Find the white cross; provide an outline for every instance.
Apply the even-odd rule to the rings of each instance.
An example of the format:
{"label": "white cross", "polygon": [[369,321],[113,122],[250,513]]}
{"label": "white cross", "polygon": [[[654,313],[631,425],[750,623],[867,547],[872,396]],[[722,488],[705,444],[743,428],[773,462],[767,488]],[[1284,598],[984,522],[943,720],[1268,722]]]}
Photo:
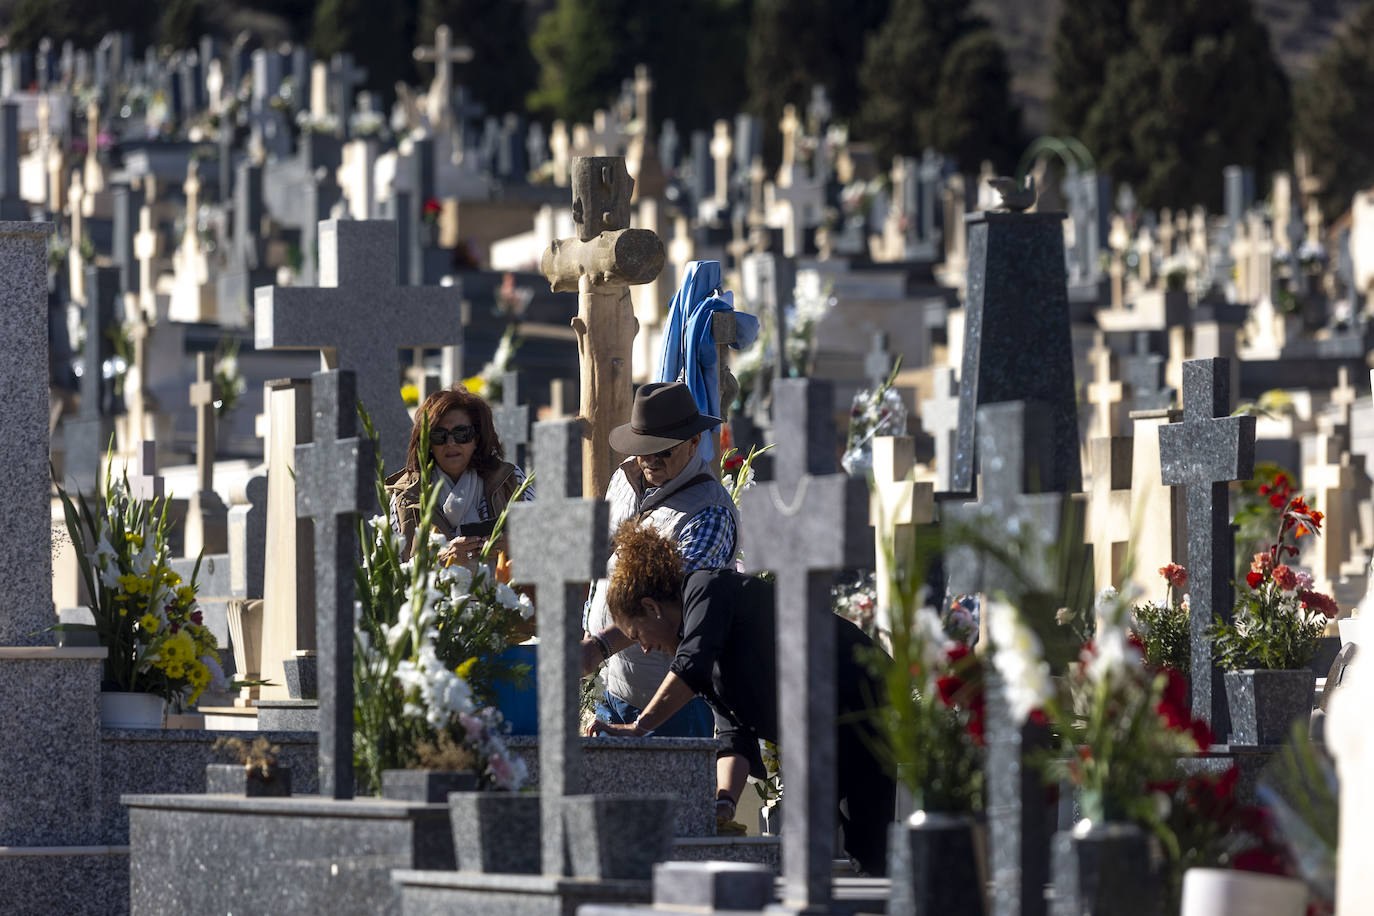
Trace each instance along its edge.
{"label": "white cross", "polygon": [[1093,407],[1094,437],[1116,436],[1120,431],[1120,404],[1124,394],[1124,385],[1119,381],[1113,380],[1113,370],[1115,358],[1110,348],[1105,345],[1104,337],[1101,332],[1096,332],[1094,346],[1088,353],[1093,364],[1093,380],[1087,387],[1088,398]]}
{"label": "white cross", "polygon": [[1131,537],[1131,483],[1134,440],[1130,437],[1114,436],[1091,439],[1089,443],[1089,463],[1091,479],[1087,511],[1087,541],[1092,544],[1095,575],[1095,589],[1100,590],[1108,585],[1120,589],[1123,579],[1122,572]]}
{"label": "white cross", "polygon": [[452,126],[450,103],[452,88],[452,64],[472,61],[473,50],[466,46],[455,46],[452,42],[452,35],[450,27],[442,23],[436,28],[434,45],[417,47],[413,52],[414,60],[435,63],[435,76],[426,97],[426,106],[431,128],[437,132],[447,132]]}
{"label": "white cross", "polygon": [[714,164],[715,185],[713,197],[714,203],[722,209],[728,205],[728,195],[730,160],[733,147],[729,121],[723,119],[715,121],[714,132],[709,148]]}
{"label": "white cross", "polygon": [[930,481],[915,482],[912,475],[915,465],[914,441],[912,437],[877,436],[872,441],[872,462],[873,481],[870,499],[870,519],[875,535],[875,576],[877,603],[876,614],[879,629],[888,634],[891,630],[890,610],[892,600],[891,581],[894,564],[900,566],[911,554],[916,525],[933,522],[934,486]]}

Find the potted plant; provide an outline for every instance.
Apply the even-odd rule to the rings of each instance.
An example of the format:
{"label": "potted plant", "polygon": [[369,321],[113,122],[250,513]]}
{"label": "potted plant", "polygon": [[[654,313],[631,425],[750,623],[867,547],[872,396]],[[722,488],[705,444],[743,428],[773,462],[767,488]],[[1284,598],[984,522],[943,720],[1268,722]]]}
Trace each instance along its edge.
{"label": "potted plant", "polygon": [[214,748],[228,753],[238,759],[236,764],[208,764],[206,770],[206,794],[227,794],[254,797],[286,797],[291,795],[291,767],[277,763],[279,747],[271,744],[265,737],[258,737],[251,744],[240,738],[222,738],[215,741]]}
{"label": "potted plant", "polygon": [[1222,668],[1232,729],[1230,741],[1241,745],[1269,745],[1283,743],[1293,722],[1310,716],[1316,684],[1310,666],[1328,621],[1336,616],[1338,608],[1333,598],[1314,590],[1312,576],[1285,563],[1299,553],[1297,543],[1303,536],[1319,536],[1323,515],[1307,506],[1300,495],[1282,504],[1277,537],[1267,550],[1255,554],[1229,622],[1218,617],[1210,629],[1214,654]]}
{"label": "potted plant", "polygon": [[199,559],[187,583],[169,566],[167,503],[163,499],[143,500],[132,496],[126,476],[116,481],[107,458],[103,496],[94,504],[80,492],[74,500],[60,485],[57,489],[63,504],[66,525],[91,602],[92,624],[62,624],[62,628],[94,631],[107,652],[103,670],[101,703],[102,723],[108,727],[161,727],[165,707],[192,708],[206,688],[223,682],[214,634],[204,623],[196,599]]}

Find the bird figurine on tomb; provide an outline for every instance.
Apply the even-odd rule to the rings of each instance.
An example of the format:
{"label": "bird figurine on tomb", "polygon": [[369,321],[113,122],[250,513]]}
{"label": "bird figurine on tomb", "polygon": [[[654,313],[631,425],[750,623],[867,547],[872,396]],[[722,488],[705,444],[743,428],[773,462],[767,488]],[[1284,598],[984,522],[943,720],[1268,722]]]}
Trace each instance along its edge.
{"label": "bird figurine on tomb", "polygon": [[987,184],[1001,196],[1000,206],[993,208],[1000,211],[1024,212],[1036,203],[1037,197],[1034,175],[1027,175],[1024,188],[1016,179],[1009,177],[997,177],[987,179]]}

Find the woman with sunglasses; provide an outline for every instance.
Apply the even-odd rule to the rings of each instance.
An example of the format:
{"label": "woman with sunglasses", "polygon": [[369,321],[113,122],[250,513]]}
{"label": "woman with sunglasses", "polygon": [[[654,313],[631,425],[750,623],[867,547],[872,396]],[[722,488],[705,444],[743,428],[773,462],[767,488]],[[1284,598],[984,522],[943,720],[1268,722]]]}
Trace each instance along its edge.
{"label": "woman with sunglasses", "polygon": [[[402,560],[411,558],[420,514],[420,445],[422,426],[428,420],[430,456],[440,492],[431,521],[434,528],[450,540],[439,556],[441,563],[452,559],[464,564],[472,560],[485,541],[492,523],[501,513],[526,477],[522,468],[504,460],[504,450],[496,434],[489,404],[459,384],[430,395],[416,413],[404,469],[388,479],[391,521],[403,544]],[[528,487],[521,498],[532,499],[533,491]]]}

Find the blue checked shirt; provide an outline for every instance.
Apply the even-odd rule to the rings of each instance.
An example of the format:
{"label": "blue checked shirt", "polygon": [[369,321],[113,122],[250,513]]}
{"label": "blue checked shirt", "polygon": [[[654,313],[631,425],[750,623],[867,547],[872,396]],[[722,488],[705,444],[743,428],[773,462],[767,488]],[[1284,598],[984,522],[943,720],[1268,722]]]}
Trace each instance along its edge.
{"label": "blue checked shirt", "polygon": [[680,532],[678,546],[684,561],[684,577],[698,569],[733,568],[737,535],[734,518],[724,506],[711,506],[704,509],[691,518]]}

